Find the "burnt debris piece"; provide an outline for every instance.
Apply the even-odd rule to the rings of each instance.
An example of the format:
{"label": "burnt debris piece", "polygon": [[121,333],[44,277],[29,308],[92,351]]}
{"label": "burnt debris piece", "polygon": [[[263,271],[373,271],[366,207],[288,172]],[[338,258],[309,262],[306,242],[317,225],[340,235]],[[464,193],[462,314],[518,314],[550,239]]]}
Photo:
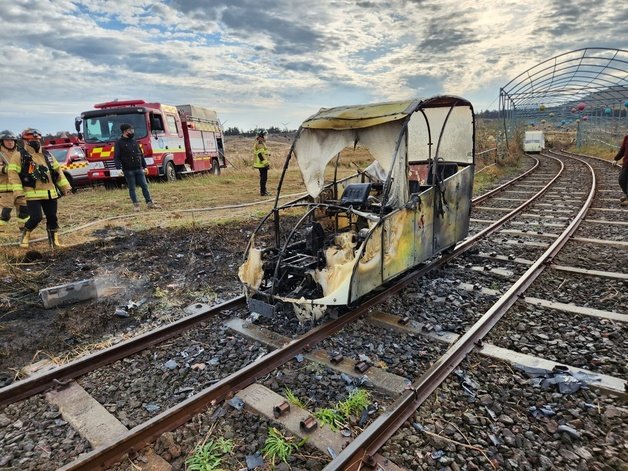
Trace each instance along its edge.
{"label": "burnt debris piece", "polygon": [[557,391],[562,394],[572,394],[582,389],[588,389],[587,383],[595,380],[597,375],[589,375],[579,372],[571,372],[566,366],[558,365],[551,370],[542,368],[528,367],[516,364],[514,368],[521,371],[530,378],[530,384],[543,390],[547,390],[555,386]]}
{"label": "burnt debris piece", "polygon": [[58,306],[76,303],[98,297],[97,283],[95,279],[88,279],[79,281],[56,286],[42,289],[38,292],[45,308],[48,309]]}

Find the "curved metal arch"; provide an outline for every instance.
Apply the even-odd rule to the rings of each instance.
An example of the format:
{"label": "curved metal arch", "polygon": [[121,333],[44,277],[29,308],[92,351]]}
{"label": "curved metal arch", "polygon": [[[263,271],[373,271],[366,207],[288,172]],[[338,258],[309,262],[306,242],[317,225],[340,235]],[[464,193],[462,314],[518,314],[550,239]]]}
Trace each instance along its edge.
{"label": "curved metal arch", "polygon": [[[565,97],[572,102],[587,94],[591,95],[586,101],[592,104],[611,99],[622,99],[625,95],[620,91],[614,89],[614,83],[603,79],[599,85],[591,86],[590,81],[583,79],[570,79],[570,86],[565,86],[558,88],[534,91],[519,94],[518,99],[513,101],[517,108],[523,108],[529,105],[559,106],[565,102]],[[546,100],[538,103],[542,99]]]}
{"label": "curved metal arch", "polygon": [[[541,62],[520,73],[500,89],[500,114],[503,118],[506,143],[516,124],[520,120],[548,118],[551,112],[553,120],[570,117],[574,118],[589,113],[601,113],[601,109],[608,106],[622,108],[628,97],[628,50],[596,47],[589,47],[566,52]],[[586,111],[572,113],[573,108],[579,103],[584,103]],[[626,113],[628,107],[619,113]]]}
{"label": "curved metal arch", "polygon": [[[544,79],[539,79],[536,87],[527,87],[510,95],[511,101],[516,105],[531,94],[540,93],[550,93],[561,92],[569,88],[573,94],[586,95],[592,89],[606,89],[612,91],[622,86],[614,76],[605,72],[596,73],[594,76],[588,72],[580,73],[575,77],[571,72],[563,73],[556,74],[550,79]],[[551,79],[551,84],[547,81]]]}
{"label": "curved metal arch", "polygon": [[[546,60],[524,71],[501,88],[507,92],[516,85],[526,81],[533,82],[533,76],[545,70],[553,70],[556,66],[572,62],[578,62],[577,69],[582,66],[583,60],[601,60],[600,64],[595,63],[585,64],[583,65],[599,68],[603,68],[610,64],[617,62],[618,63],[628,64],[628,50],[601,48],[596,47],[592,48],[583,48],[567,52]],[[589,51],[596,53],[602,51],[607,51],[612,57],[588,55]],[[620,69],[626,71],[625,67],[620,67]]]}

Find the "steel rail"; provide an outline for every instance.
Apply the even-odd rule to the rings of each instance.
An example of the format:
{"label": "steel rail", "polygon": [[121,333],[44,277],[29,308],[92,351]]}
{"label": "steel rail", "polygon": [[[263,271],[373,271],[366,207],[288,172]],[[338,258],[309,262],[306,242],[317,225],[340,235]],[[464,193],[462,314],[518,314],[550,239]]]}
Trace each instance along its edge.
{"label": "steel rail", "polygon": [[241,307],[245,306],[245,296],[239,296],[218,305],[204,309],[193,315],[186,317],[160,328],[151,331],[110,347],[80,358],[67,364],[11,384],[0,390],[0,406],[4,406],[24,399],[55,386],[62,385],[68,381],[76,378],[102,366],[109,364],[169,339],[225,310]]}
{"label": "steel rail", "polygon": [[[10,385],[0,389],[0,406],[5,406],[25,399],[53,387],[90,372],[102,366],[107,365],[171,338],[222,311],[244,306],[245,302],[244,296],[238,296],[217,306],[206,309],[194,315],[190,316],[158,329],[146,333],[111,347],[104,349],[43,373],[15,382]],[[472,204],[484,200],[487,196],[503,189],[519,180],[538,167],[539,162],[536,158],[536,165],[526,172],[491,191],[472,200]],[[463,252],[454,251],[452,256]],[[287,203],[294,204],[299,199]],[[447,256],[447,261],[452,257]]]}
{"label": "steel rail", "polygon": [[608,165],[614,166],[617,161],[612,160],[608,160],[600,157],[566,151],[562,149],[558,151],[552,150],[551,149],[546,152],[560,156],[573,158],[577,158],[579,157],[592,159],[596,161],[603,162]]}
{"label": "steel rail", "polygon": [[472,202],[475,205],[480,203],[487,199],[493,195],[503,190],[517,181],[527,176],[538,168],[540,164],[539,160],[534,157],[528,156],[536,161],[534,166],[530,169],[522,174],[511,180],[501,185],[496,188],[485,193],[473,199]]}
{"label": "steel rail", "polygon": [[524,209],[547,190],[562,172],[562,167],[558,174],[532,198],[482,232],[465,241],[462,247],[455,250],[450,254],[442,256],[434,262],[419,269],[402,275],[391,285],[375,293],[356,307],[334,320],[315,328],[284,346],[271,352],[253,363],[237,371],[217,383],[158,415],[150,420],[130,430],[116,442],[98,448],[61,468],[61,471],[90,471],[96,469],[103,469],[119,461],[124,454],[139,450],[144,446],[156,440],[160,435],[186,423],[195,415],[235,394],[242,389],[286,363],[303,351],[314,346],[367,312],[369,308],[382,302],[412,282],[418,277],[443,265],[460,253],[471,247],[473,243],[495,230]]}
{"label": "steel rail", "polygon": [[373,465],[375,454],[385,443],[414,413],[421,404],[428,398],[475,347],[481,345],[481,340],[542,272],[573,234],[581,223],[591,205],[596,189],[596,179],[594,170],[589,164],[580,159],[572,157],[588,166],[592,177],[592,185],[587,199],[579,212],[560,236],[499,300],[438,360],[413,384],[411,390],[407,391],[385,412],[380,416],[361,434],[342,451],[323,471],[339,470],[348,471],[357,471],[364,465]]}

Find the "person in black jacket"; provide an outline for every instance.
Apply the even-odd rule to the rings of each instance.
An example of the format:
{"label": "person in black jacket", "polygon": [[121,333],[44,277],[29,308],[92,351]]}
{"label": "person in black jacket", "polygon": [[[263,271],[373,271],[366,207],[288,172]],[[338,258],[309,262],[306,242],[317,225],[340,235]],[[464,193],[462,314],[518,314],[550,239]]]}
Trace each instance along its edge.
{"label": "person in black jacket", "polygon": [[143,153],[138,143],[134,138],[134,129],[130,124],[124,123],[119,126],[122,133],[122,137],[116,141],[114,153],[114,160],[116,168],[122,170],[128,186],[129,194],[134,206],[135,211],[140,211],[140,205],[137,199],[136,190],[136,185],[141,188],[144,198],[149,208],[157,208],[153,202],[148,187],[146,176],[147,170]]}
{"label": "person in black jacket", "polygon": [[619,160],[623,159],[623,163],[620,175],[619,176],[619,184],[624,195],[620,200],[620,206],[628,206],[628,135],[625,135],[623,139],[622,143],[618,152],[614,158],[614,164],[618,165]]}

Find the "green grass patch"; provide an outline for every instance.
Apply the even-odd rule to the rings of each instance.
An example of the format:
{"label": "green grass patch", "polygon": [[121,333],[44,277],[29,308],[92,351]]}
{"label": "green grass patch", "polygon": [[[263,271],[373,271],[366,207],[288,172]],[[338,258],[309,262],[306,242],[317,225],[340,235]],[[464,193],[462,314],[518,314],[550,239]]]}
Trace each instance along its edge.
{"label": "green grass patch", "polygon": [[349,395],[346,400],[338,403],[336,407],[343,415],[346,418],[353,415],[356,416],[360,416],[368,407],[371,403],[371,397],[367,390],[360,389],[354,389]]}
{"label": "green grass patch", "polygon": [[318,410],[313,413],[314,417],[323,425],[329,426],[332,431],[336,431],[347,426],[348,419],[353,416],[360,417],[364,411],[368,408],[371,403],[371,397],[367,390],[360,389],[354,389],[344,401],[338,402],[334,408],[323,408]]}
{"label": "green grass patch", "polygon": [[573,146],[567,149],[570,152],[593,156],[605,159],[606,160],[612,160],[617,153],[618,148],[614,148],[607,146],[596,144],[587,144],[577,148]]}
{"label": "green grass patch", "polygon": [[301,408],[302,409],[307,409],[307,403],[305,403],[299,398],[295,395],[291,389],[285,387],[284,392],[286,398],[289,403]]}
{"label": "green grass patch", "polygon": [[343,413],[336,409],[327,408],[323,408],[318,410],[313,413],[314,416],[321,424],[329,426],[332,431],[336,431],[346,426],[345,420],[346,418]]}
{"label": "green grass patch", "polygon": [[187,471],[216,471],[221,469],[220,467],[223,456],[230,453],[233,449],[234,445],[232,440],[225,439],[221,437],[214,441],[211,440],[206,443],[197,445],[191,455],[185,461]]}
{"label": "green grass patch", "polygon": [[273,468],[274,468],[278,461],[286,463],[292,454],[305,443],[307,439],[303,439],[297,442],[295,437],[284,435],[279,429],[272,427],[270,429],[262,451],[264,458],[269,459]]}

